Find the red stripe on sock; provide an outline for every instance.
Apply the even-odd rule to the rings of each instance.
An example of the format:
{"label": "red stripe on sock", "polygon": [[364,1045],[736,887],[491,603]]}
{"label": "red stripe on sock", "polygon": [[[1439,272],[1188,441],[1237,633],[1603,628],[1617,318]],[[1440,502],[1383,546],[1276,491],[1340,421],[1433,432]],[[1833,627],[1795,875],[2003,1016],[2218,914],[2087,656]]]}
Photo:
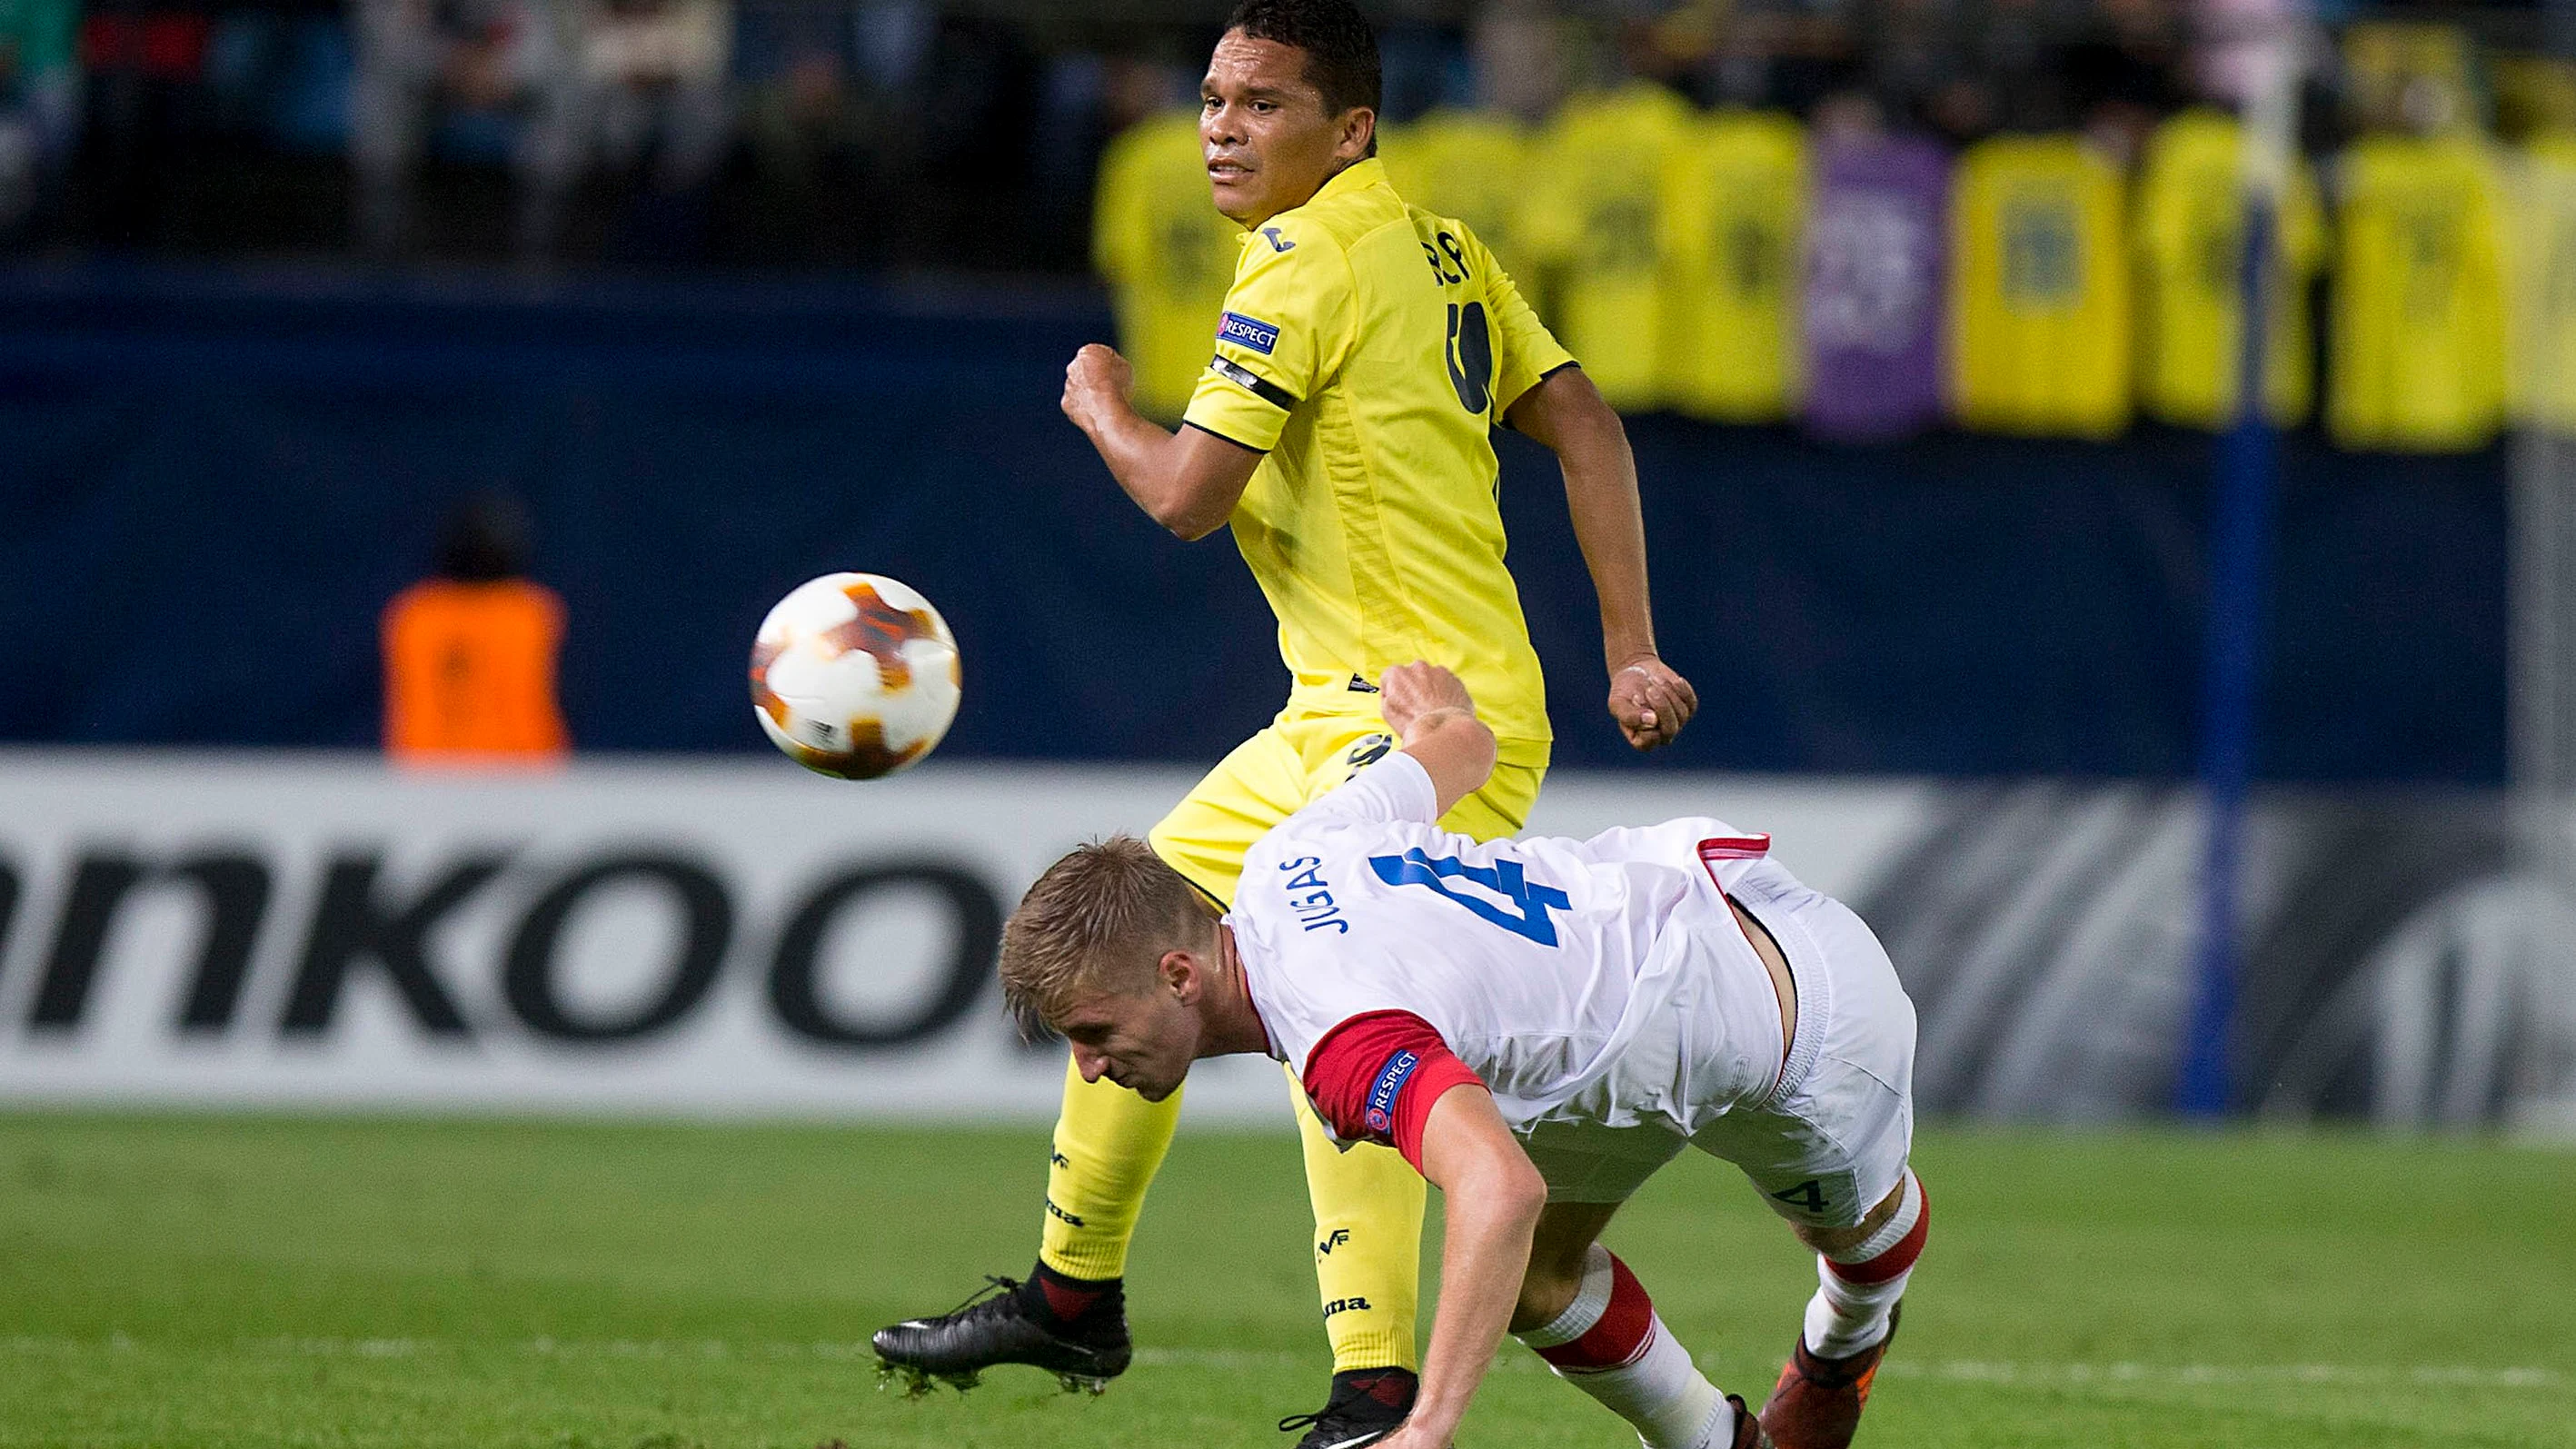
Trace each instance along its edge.
{"label": "red stripe on sock", "polygon": [[1611,1258],[1613,1284],[1610,1299],[1600,1320],[1580,1337],[1568,1343],[1538,1350],[1539,1355],[1553,1366],[1571,1372],[1597,1372],[1624,1367],[1642,1357],[1651,1340],[1656,1322],[1652,1302],[1624,1262],[1614,1254]]}
{"label": "red stripe on sock", "polygon": [[1078,1318],[1096,1303],[1106,1289],[1079,1290],[1042,1278],[1039,1284],[1050,1311],[1060,1319],[1069,1321]]}
{"label": "red stripe on sock", "polygon": [[1929,1220],[1928,1194],[1923,1191],[1918,1180],[1914,1186],[1919,1202],[1917,1219],[1910,1230],[1892,1247],[1872,1258],[1857,1264],[1844,1264],[1827,1259],[1829,1269],[1837,1278],[1850,1283],[1866,1285],[1884,1283],[1909,1270],[1919,1257],[1927,1240]]}

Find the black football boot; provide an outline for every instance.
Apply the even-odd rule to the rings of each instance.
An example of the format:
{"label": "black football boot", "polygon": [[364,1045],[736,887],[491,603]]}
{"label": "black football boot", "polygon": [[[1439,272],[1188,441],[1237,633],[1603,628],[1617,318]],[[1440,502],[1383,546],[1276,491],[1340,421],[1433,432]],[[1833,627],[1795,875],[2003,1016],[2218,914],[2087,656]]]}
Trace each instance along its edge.
{"label": "black football boot", "polygon": [[941,1381],[962,1391],[978,1384],[983,1368],[1018,1363],[1054,1373],[1067,1392],[1099,1393],[1129,1365],[1132,1353],[1119,1279],[1087,1282],[1066,1278],[1041,1265],[1028,1281],[988,1276],[987,1286],[951,1312],[935,1317],[908,1320],[880,1329],[873,1335],[882,1385],[901,1380],[908,1395],[919,1396]]}
{"label": "black football boot", "polygon": [[1412,1408],[1418,1386],[1417,1375],[1399,1368],[1341,1371],[1333,1375],[1327,1403],[1321,1411],[1285,1417],[1277,1425],[1282,1432],[1307,1430],[1294,1449],[1359,1449],[1383,1439],[1400,1426]]}

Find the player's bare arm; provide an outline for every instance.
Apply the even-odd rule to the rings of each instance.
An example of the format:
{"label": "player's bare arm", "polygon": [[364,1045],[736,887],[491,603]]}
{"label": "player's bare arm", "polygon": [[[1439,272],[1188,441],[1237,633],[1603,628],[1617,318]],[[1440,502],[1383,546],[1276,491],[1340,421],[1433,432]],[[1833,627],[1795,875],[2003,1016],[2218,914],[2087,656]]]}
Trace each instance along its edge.
{"label": "player's bare arm", "polygon": [[1473,701],[1463,682],[1452,671],[1429,663],[1417,662],[1388,668],[1381,675],[1380,713],[1401,741],[1400,747],[1420,763],[1434,784],[1439,813],[1443,815],[1489,780],[1497,758],[1496,736],[1475,716]]}
{"label": "player's bare arm", "polygon": [[1440,1294],[1415,1406],[1402,1428],[1381,1443],[1384,1449],[1446,1449],[1502,1340],[1517,1305],[1537,1223],[1546,1205],[1547,1184],[1515,1139],[1487,1091],[1474,1085],[1447,1090],[1431,1108],[1422,1131],[1423,1174],[1444,1191],[1446,1232]]}
{"label": "player's bare arm", "polygon": [[1083,347],[1068,366],[1061,404],[1064,414],[1086,434],[1125,493],[1157,523],[1186,541],[1203,537],[1226,523],[1260,461],[1261,453],[1189,425],[1171,432],[1143,417],[1132,405],[1133,377],[1129,363],[1112,348],[1096,343]]}
{"label": "player's bare arm", "polygon": [[[1201,140],[1217,210],[1248,227],[1309,201],[1333,174],[1370,153],[1375,115],[1367,106],[1331,111],[1308,76],[1301,49],[1231,31],[1216,46],[1202,88]],[[1093,343],[1081,349],[1068,367],[1062,410],[1091,440],[1125,492],[1156,522],[1186,541],[1203,537],[1226,523],[1260,461],[1260,453],[1196,427],[1168,431],[1139,415],[1132,406],[1132,371],[1112,348]]]}
{"label": "player's bare arm", "polygon": [[1658,657],[1652,624],[1637,472],[1622,422],[1578,367],[1561,368],[1517,398],[1506,417],[1512,427],[1550,448],[1559,458],[1573,528],[1598,594],[1609,683],[1608,707],[1631,746],[1643,751],[1669,743],[1697,710],[1697,698],[1689,682]]}

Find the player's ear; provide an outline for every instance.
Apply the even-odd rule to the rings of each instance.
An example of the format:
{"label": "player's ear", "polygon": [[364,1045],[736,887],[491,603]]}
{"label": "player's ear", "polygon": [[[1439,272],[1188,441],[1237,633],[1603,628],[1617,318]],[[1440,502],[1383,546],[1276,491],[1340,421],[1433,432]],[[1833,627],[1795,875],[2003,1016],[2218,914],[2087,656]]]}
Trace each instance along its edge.
{"label": "player's ear", "polygon": [[1356,107],[1342,115],[1334,153],[1336,159],[1347,165],[1369,156],[1374,152],[1376,112],[1369,107]]}
{"label": "player's ear", "polygon": [[1173,993],[1183,1005],[1193,1004],[1200,994],[1203,981],[1201,962],[1190,952],[1178,949],[1164,952],[1158,963],[1158,973],[1165,988]]}

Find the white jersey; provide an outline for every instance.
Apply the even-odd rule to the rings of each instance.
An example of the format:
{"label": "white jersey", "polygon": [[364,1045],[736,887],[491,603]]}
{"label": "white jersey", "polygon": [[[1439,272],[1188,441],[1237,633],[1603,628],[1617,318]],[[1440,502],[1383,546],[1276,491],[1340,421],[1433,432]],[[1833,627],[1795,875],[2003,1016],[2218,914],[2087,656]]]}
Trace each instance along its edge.
{"label": "white jersey", "polygon": [[1247,852],[1229,923],[1274,1056],[1303,1074],[1316,1045],[1339,1024],[1367,1012],[1404,1011],[1424,1019],[1484,1082],[1515,1131],[1553,1120],[1622,1127],[1651,1121],[1689,1135],[1735,1106],[1764,1101],[1781,1075],[1785,1053],[1778,1000],[1770,976],[1726,904],[1719,885],[1749,871],[1779,871],[1760,857],[1767,842],[1703,817],[1606,832],[1586,840],[1547,838],[1481,843],[1438,829],[1436,791],[1421,764],[1399,750],[1278,825]]}

